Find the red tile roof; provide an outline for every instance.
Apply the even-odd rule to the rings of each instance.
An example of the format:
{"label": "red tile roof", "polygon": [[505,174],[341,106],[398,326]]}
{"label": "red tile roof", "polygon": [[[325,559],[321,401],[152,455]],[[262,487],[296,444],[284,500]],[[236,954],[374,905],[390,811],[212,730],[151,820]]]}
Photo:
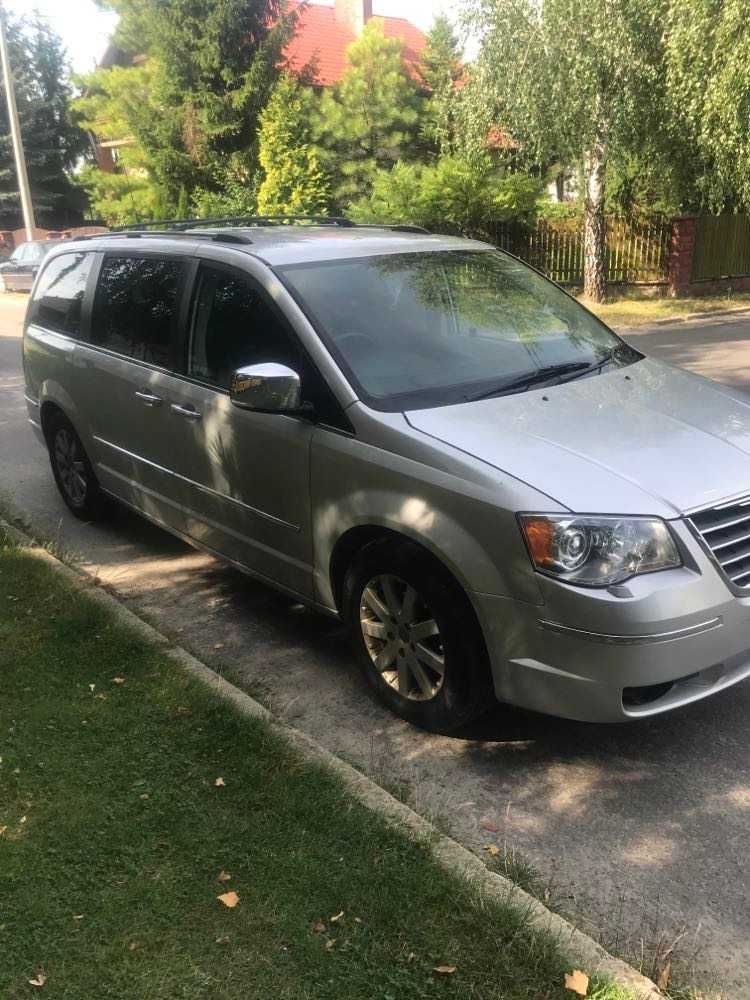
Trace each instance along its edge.
{"label": "red tile roof", "polygon": [[[309,64],[314,66],[313,81],[322,86],[329,86],[339,81],[347,67],[346,52],[349,45],[357,39],[354,32],[335,18],[334,7],[310,3],[300,13],[295,36],[286,48],[284,56],[290,71],[299,72]],[[407,62],[416,65],[427,42],[424,33],[404,18],[375,16],[371,19],[381,23],[386,37],[403,39],[404,45],[404,56]]]}

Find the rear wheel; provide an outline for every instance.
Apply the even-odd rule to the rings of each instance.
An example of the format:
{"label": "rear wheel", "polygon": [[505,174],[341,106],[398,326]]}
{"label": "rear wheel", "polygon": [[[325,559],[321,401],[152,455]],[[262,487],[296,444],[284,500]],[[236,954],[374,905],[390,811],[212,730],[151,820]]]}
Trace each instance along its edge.
{"label": "rear wheel", "polygon": [[416,725],[434,732],[450,732],[485,711],[492,689],[487,657],[481,632],[466,595],[439,563],[411,542],[386,539],[369,544],[356,556],[344,582],[344,610],[357,658],[370,686],[394,712]]}
{"label": "rear wheel", "polygon": [[46,434],[52,469],[57,486],[65,502],[74,515],[83,520],[95,520],[101,518],[106,510],[106,501],[80,439],[72,424],[62,413],[56,413],[50,420],[46,428]]}

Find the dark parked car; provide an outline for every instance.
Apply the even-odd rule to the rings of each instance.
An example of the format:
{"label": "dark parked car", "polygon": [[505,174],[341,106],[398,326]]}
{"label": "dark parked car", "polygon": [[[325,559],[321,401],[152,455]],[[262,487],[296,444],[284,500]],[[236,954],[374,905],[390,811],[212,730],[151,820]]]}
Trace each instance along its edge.
{"label": "dark parked car", "polygon": [[5,291],[31,291],[36,275],[43,260],[49,251],[53,248],[59,246],[62,240],[47,240],[41,241],[26,242],[17,247],[6,262],[0,264],[0,288]]}

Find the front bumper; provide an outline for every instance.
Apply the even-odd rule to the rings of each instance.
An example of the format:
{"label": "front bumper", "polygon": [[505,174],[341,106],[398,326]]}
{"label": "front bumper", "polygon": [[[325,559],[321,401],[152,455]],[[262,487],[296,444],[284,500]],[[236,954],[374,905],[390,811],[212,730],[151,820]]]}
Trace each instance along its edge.
{"label": "front bumper", "polygon": [[623,586],[601,590],[575,588],[541,576],[539,580],[545,604],[537,606],[509,599],[475,593],[475,603],[487,640],[497,698],[541,712],[583,721],[614,722],[642,718],[684,705],[719,691],[750,676],[750,597],[735,597],[685,523],[673,522],[672,526],[679,539],[685,564],[684,568],[636,577]]}

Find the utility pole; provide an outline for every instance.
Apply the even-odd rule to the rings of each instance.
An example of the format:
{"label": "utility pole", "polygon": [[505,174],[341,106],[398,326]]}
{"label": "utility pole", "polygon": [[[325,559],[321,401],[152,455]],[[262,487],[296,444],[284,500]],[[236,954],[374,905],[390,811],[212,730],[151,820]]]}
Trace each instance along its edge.
{"label": "utility pole", "polygon": [[0,57],[2,61],[2,69],[16,168],[27,240],[32,241],[35,237],[35,221],[29,186],[25,157],[16,104],[14,86],[8,53],[5,31],[5,12],[0,1]]}

